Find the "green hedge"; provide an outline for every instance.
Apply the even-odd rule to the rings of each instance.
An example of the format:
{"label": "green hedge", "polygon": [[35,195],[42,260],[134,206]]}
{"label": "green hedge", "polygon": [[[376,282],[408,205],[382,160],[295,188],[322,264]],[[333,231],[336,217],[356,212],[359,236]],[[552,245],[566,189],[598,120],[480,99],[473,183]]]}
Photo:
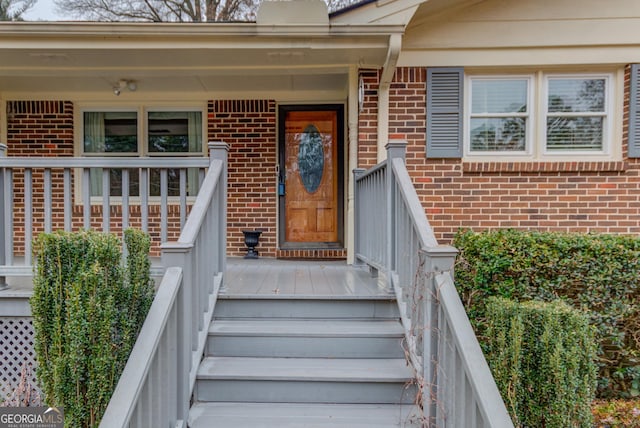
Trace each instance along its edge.
{"label": "green hedge", "polygon": [[490,296],[499,296],[518,301],[533,300],[551,301],[559,298],[580,309],[589,310],[591,324],[595,326],[598,346],[599,396],[632,396],[640,393],[637,388],[640,372],[640,238],[597,234],[569,234],[507,230],[477,233],[462,231],[455,236],[454,244],[460,251],[456,268],[456,284],[474,326],[482,338],[486,299]]}
{"label": "green hedge", "polygon": [[38,362],[37,377],[48,405],[65,407],[65,427],[90,427],[97,426],[114,390],[153,299],[153,284],[150,278],[148,254],[151,240],[145,233],[131,229],[124,232],[127,251],[126,267],[122,266],[121,242],[114,235],[85,231],[74,233],[59,232],[40,235],[35,242],[36,268],[34,278],[34,292],[31,301],[35,333],[35,351]]}
{"label": "green hedge", "polygon": [[515,425],[519,427],[540,427],[555,428],[578,427],[589,428],[593,426],[593,417],[591,413],[591,404],[595,396],[597,369],[595,364],[596,346],[592,330],[587,315],[570,307],[561,301],[547,302],[534,301],[519,303],[503,298],[492,297],[488,299],[486,314],[486,355],[495,378]]}

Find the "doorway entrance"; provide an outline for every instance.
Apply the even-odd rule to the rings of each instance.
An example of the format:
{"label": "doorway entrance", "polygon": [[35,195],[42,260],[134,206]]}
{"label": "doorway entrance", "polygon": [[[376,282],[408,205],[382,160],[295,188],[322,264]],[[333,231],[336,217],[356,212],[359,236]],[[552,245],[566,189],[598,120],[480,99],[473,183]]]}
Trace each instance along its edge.
{"label": "doorway entrance", "polygon": [[302,105],[294,106],[286,105],[279,108],[279,213],[280,247],[284,249],[304,249],[343,248],[343,197],[344,171],[343,130],[344,110],[342,105]]}

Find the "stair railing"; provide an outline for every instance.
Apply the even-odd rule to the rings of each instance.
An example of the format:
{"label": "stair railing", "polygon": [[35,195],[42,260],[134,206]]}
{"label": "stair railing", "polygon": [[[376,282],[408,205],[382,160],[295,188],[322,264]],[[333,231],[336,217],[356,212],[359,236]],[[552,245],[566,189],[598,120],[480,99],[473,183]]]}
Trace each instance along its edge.
{"label": "stair railing", "polygon": [[406,142],[395,140],[387,144],[387,160],[366,171],[362,169],[354,170],[355,188],[355,252],[357,260],[384,274],[391,290],[396,296],[405,333],[406,350],[409,363],[414,368],[420,392],[425,425],[429,427],[513,427],[513,425],[454,285],[454,264],[457,250],[452,247],[438,244],[407,170],[405,163]]}
{"label": "stair railing", "polygon": [[161,244],[162,262],[165,272],[147,317],[100,424],[100,428],[146,427],[186,428],[190,403],[199,363],[203,355],[207,332],[220,288],[223,282],[226,258],[227,145],[223,143],[209,143],[210,156],[211,160],[208,171],[178,241]]}

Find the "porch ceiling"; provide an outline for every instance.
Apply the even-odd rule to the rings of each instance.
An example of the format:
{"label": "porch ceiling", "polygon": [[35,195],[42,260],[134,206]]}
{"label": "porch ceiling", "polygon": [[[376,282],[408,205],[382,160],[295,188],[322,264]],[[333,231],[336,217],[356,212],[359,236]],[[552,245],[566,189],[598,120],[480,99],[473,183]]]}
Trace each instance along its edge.
{"label": "porch ceiling", "polygon": [[52,24],[7,23],[0,25],[0,93],[63,92],[101,92],[109,90],[119,79],[137,80],[140,91],[198,92],[202,91],[309,90],[333,89],[337,85],[344,85],[344,79],[336,79],[336,75],[346,75],[350,66],[379,67],[385,60],[391,27],[388,31],[342,28],[309,28],[306,32],[299,28],[286,34],[270,30],[258,31],[254,25],[217,26],[209,23],[205,27],[186,24],[168,26],[158,25],[152,33],[149,26],[132,24],[103,26],[99,24],[59,23]]}

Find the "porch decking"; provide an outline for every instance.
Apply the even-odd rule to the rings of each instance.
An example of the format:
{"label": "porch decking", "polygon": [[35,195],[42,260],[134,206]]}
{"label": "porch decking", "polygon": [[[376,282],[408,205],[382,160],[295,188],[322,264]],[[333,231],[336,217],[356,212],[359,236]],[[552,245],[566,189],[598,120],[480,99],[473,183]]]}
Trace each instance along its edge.
{"label": "porch decking", "polygon": [[225,279],[227,290],[222,292],[220,297],[227,296],[260,296],[264,298],[269,296],[280,297],[305,297],[323,296],[328,298],[335,297],[369,298],[374,296],[385,297],[393,297],[384,288],[383,282],[378,278],[372,277],[367,268],[347,265],[345,262],[337,261],[283,260],[262,258],[251,260],[247,260],[240,258],[228,258]]}

